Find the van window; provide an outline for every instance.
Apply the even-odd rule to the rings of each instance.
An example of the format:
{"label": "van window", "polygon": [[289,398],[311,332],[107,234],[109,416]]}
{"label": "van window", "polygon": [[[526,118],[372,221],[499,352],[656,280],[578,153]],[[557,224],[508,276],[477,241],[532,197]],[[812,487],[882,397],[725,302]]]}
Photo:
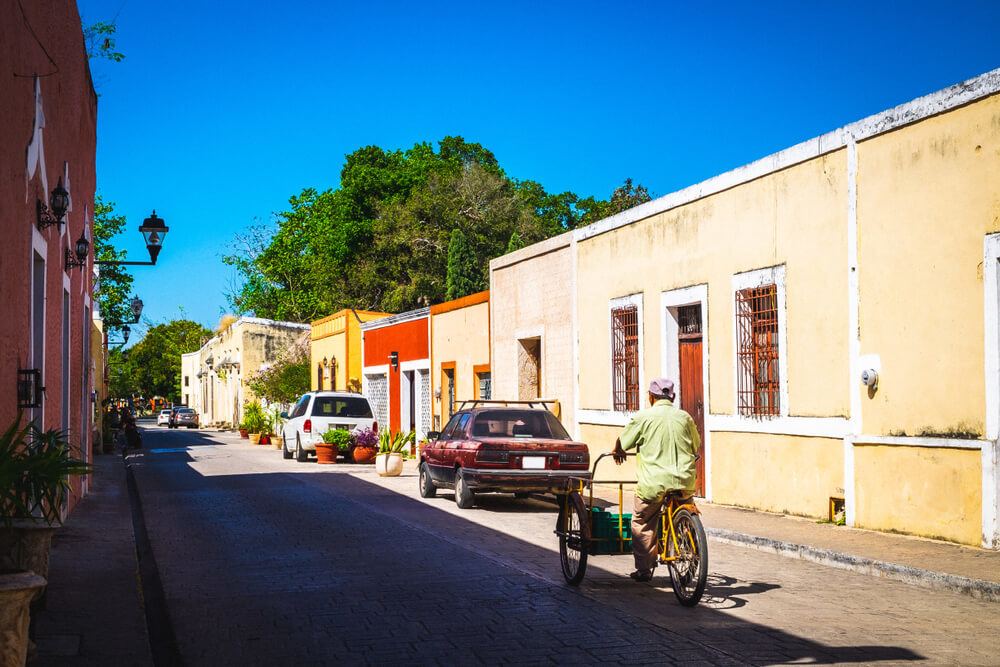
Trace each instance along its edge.
{"label": "van window", "polygon": [[303,416],[305,414],[311,395],[305,394],[297,402],[289,416],[292,418]]}
{"label": "van window", "polygon": [[336,418],[369,419],[373,417],[369,402],[364,397],[353,397],[317,396],[314,400],[312,416],[332,417]]}

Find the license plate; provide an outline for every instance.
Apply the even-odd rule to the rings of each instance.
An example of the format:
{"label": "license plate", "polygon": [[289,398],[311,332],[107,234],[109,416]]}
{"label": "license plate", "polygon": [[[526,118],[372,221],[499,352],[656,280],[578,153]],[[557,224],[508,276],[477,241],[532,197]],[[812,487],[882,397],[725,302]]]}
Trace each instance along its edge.
{"label": "license plate", "polygon": [[545,469],[545,457],[529,456],[522,457],[522,469]]}

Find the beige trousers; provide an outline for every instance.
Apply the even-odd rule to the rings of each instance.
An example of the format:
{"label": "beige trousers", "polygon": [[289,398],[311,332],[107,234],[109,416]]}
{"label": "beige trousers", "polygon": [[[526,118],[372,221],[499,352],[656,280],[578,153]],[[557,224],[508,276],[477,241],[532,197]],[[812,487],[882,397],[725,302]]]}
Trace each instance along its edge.
{"label": "beige trousers", "polygon": [[654,500],[648,502],[635,495],[631,524],[632,534],[632,542],[636,571],[651,571],[656,567],[658,558],[657,531],[662,506],[666,498],[666,494],[662,494]]}

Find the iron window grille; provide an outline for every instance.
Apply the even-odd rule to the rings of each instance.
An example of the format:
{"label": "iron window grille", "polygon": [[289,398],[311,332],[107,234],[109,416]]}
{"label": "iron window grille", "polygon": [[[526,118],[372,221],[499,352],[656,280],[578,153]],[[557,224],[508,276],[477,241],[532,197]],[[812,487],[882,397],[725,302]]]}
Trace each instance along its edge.
{"label": "iron window grille", "polygon": [[612,309],[612,367],[613,389],[613,409],[617,411],[634,411],[639,409],[639,377],[638,310],[635,305],[627,305]]}
{"label": "iron window grille", "polygon": [[479,399],[488,400],[492,398],[491,385],[491,373],[487,372],[478,374],[479,394]]}
{"label": "iron window grille", "polygon": [[738,408],[740,416],[760,417],[780,416],[779,338],[777,290],[775,284],[771,284],[736,291],[737,354],[737,386]]}

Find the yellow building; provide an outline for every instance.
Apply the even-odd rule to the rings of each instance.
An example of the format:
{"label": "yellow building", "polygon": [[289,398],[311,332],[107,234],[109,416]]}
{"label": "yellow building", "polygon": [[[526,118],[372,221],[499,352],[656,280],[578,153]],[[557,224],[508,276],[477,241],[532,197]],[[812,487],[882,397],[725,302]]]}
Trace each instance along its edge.
{"label": "yellow building", "polygon": [[433,430],[439,430],[447,422],[463,400],[491,398],[490,335],[490,295],[489,290],[430,307],[430,341]]}
{"label": "yellow building", "polygon": [[361,391],[362,360],[361,323],[380,319],[390,315],[386,313],[346,309],[312,322],[310,340],[312,377],[311,388],[317,390]]}
{"label": "yellow building", "polygon": [[562,296],[573,302],[578,436],[597,452],[608,451],[632,412],[645,404],[648,380],[662,374],[677,380],[679,401],[700,423],[704,434],[703,495],[716,502],[821,518],[842,507],[848,525],[936,537],[967,544],[1000,547],[998,436],[1000,424],[1000,69],[842,128],[573,232],[573,288]]}

